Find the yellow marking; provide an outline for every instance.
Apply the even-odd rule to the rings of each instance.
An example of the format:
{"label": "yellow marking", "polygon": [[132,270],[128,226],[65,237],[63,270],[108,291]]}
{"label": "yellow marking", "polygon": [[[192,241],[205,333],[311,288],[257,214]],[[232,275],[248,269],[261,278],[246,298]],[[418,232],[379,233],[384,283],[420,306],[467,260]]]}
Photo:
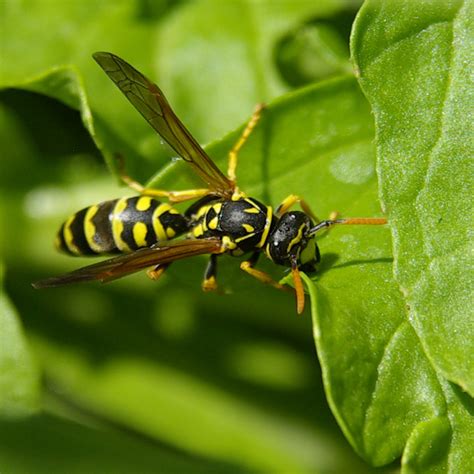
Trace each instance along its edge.
{"label": "yellow marking", "polygon": [[211,291],[215,291],[217,288],[217,282],[215,276],[211,276],[211,277],[204,279],[202,283],[202,290],[206,292]]}
{"label": "yellow marking", "polygon": [[174,210],[177,212],[170,204],[166,203],[161,203],[156,210],[157,210],[161,211],[158,213],[162,214],[168,211],[171,213],[173,209]]}
{"label": "yellow marking", "polygon": [[147,245],[146,239],[147,231],[147,227],[145,223],[141,222],[137,222],[133,227],[133,236],[135,243],[138,247],[146,247]]}
{"label": "yellow marking", "polygon": [[163,213],[167,212],[171,212],[172,207],[168,203],[163,203],[158,206],[153,213],[152,218],[152,224],[158,241],[163,241],[168,240],[167,234],[159,218]]}
{"label": "yellow marking", "polygon": [[248,234],[244,236],[240,237],[236,239],[235,238],[235,242],[239,243],[240,242],[247,239],[252,237],[255,236],[255,233],[251,233],[249,234]]}
{"label": "yellow marking", "polygon": [[205,205],[198,209],[197,213],[195,214],[195,218],[198,219],[204,216],[208,211],[211,207],[212,206]]}
{"label": "yellow marking", "polygon": [[128,198],[121,198],[116,204],[112,213],[111,219],[112,225],[112,233],[115,244],[120,251],[125,252],[130,252],[131,250],[127,243],[122,239],[121,235],[123,231],[124,227],[123,223],[121,219],[120,214],[126,209],[127,205]]}
{"label": "yellow marking", "polygon": [[72,215],[66,222],[64,226],[64,238],[66,245],[70,252],[71,252],[77,255],[81,255],[81,252],[79,248],[73,243],[74,237],[72,231],[70,227],[75,218],[75,215]]}
{"label": "yellow marking", "polygon": [[265,247],[265,253],[269,259],[273,261],[273,259],[270,252],[270,245],[268,242],[267,245]]}
{"label": "yellow marking", "polygon": [[147,196],[140,196],[136,203],[136,209],[139,211],[145,211],[149,209],[151,205],[152,199],[151,197]]}
{"label": "yellow marking", "polygon": [[221,211],[222,207],[222,203],[217,203],[213,205],[212,206],[212,207],[218,216]]}
{"label": "yellow marking", "polygon": [[254,232],[255,230],[255,229],[252,225],[244,223],[243,225],[242,223],[242,226],[246,231],[250,233],[250,232]]}
{"label": "yellow marking", "polygon": [[250,214],[257,214],[261,212],[262,211],[258,208],[254,207],[246,209],[243,211]]}
{"label": "yellow marking", "polygon": [[99,205],[90,206],[84,217],[84,229],[85,237],[90,248],[95,251],[99,253],[103,251],[100,245],[96,244],[94,237],[96,233],[96,229],[94,224],[92,221],[93,217],[95,216],[99,209]]}
{"label": "yellow marking", "polygon": [[195,226],[192,231],[194,237],[197,237],[195,238],[202,236],[204,232],[202,224],[199,224]]}
{"label": "yellow marking", "polygon": [[261,248],[265,243],[267,239],[270,229],[273,216],[273,211],[271,206],[267,206],[267,213],[265,227],[261,238],[259,242],[256,246],[257,248]]}
{"label": "yellow marking", "polygon": [[171,207],[168,212],[171,214],[179,214],[179,211],[172,207]]}
{"label": "yellow marking", "polygon": [[112,231],[114,239],[115,244],[120,251],[123,252],[131,252],[131,250],[127,243],[122,239],[121,235],[123,231],[124,227],[123,222],[117,218],[114,218],[112,222]]}
{"label": "yellow marking", "polygon": [[234,241],[233,242],[229,236],[224,236],[222,239],[222,247],[224,250],[233,250],[237,248],[237,245]]}
{"label": "yellow marking", "polygon": [[246,202],[252,206],[260,211],[260,210],[254,201],[250,198],[244,198],[245,203]]}
{"label": "yellow marking", "polygon": [[174,229],[170,227],[167,227],[166,229],[166,233],[168,238],[171,239],[176,235],[176,233]]}
{"label": "yellow marking", "polygon": [[218,223],[218,216],[215,216],[207,225],[208,228],[212,230],[213,230],[217,229]]}
{"label": "yellow marking", "polygon": [[118,215],[123,212],[126,208],[128,203],[128,199],[130,198],[121,198],[116,204],[114,208],[113,213],[114,215]]}
{"label": "yellow marking", "polygon": [[298,232],[294,239],[291,240],[289,244],[287,249],[288,253],[289,253],[293,246],[298,243],[302,240],[303,230],[306,226],[307,228],[306,224],[303,224],[299,227]]}

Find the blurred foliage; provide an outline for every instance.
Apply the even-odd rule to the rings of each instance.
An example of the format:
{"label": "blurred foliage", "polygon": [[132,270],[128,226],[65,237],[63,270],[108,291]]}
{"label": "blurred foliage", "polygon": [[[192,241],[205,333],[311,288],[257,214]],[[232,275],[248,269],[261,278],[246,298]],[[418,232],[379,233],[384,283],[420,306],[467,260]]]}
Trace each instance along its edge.
{"label": "blurred foliage", "polygon": [[[410,224],[410,209],[398,212],[398,202],[410,202],[418,185],[399,186],[393,175],[399,167],[415,173],[399,156],[410,156],[428,133],[404,141],[392,131],[397,122],[419,131],[421,117],[394,113],[393,102],[415,107],[419,102],[403,93],[429,47],[452,44],[431,24],[452,29],[453,38],[463,37],[465,12],[457,5],[428,11],[410,3],[368,2],[360,12],[352,38],[352,52],[368,104],[349,68],[348,35],[358,4],[350,1],[278,2],[241,0],[102,2],[96,4],[4,1],[1,23],[0,116],[1,249],[6,268],[5,287],[24,324],[26,339],[10,300],[2,293],[0,364],[0,468],[9,472],[247,472],[251,471],[328,472],[372,472],[372,468],[354,453],[340,431],[327,404],[322,384],[341,429],[358,454],[372,465],[385,465],[403,455],[401,468],[407,472],[469,471],[472,399],[458,387],[472,388],[472,350],[464,346],[472,332],[465,328],[450,350],[445,350],[449,333],[435,339],[427,321],[433,313],[437,323],[448,315],[445,307],[434,313],[430,306],[439,288],[450,293],[449,281],[462,285],[458,266],[443,265],[446,288],[437,281],[411,299],[398,290],[409,288],[407,261],[418,263],[414,252],[424,245],[422,240],[405,251],[400,236],[421,234]],[[103,286],[89,285],[34,292],[29,282],[89,263],[55,254],[51,246],[55,231],[68,214],[95,202],[128,194],[107,171],[100,154],[112,169],[111,153],[123,152],[131,175],[166,189],[186,187],[196,182],[182,162],[169,162],[169,151],[89,57],[97,49],[116,52],[159,83],[180,116],[201,143],[228,134],[207,149],[223,170],[226,156],[256,102],[270,102],[263,119],[240,155],[238,184],[251,195],[275,205],[291,191],[303,195],[322,218],[335,209],[346,215],[379,215],[374,136],[377,140],[383,204],[394,221],[397,274],[393,278],[390,234],[386,228],[338,228],[320,239],[323,262],[317,275],[307,282],[312,301],[313,328],[308,311],[296,319],[293,296],[258,284],[241,275],[236,259],[223,259],[218,280],[227,295],[203,294],[198,289],[205,258],[176,263],[159,283],[137,275]],[[409,88],[441,95],[428,67]],[[467,81],[441,53],[427,62],[453,76],[457,85]],[[449,126],[438,141],[444,155],[460,155]],[[38,366],[43,374],[41,409],[35,416],[22,416],[38,408]],[[454,242],[465,222],[442,235],[444,243]],[[447,187],[429,188],[432,208]],[[262,260],[262,267],[278,278],[282,270]],[[410,18],[423,20],[422,29],[434,33],[418,42],[420,25]],[[385,86],[395,69],[397,80],[387,97]],[[463,122],[455,113],[445,123]],[[458,203],[459,197],[453,193],[445,203]],[[411,67],[396,69],[409,56]],[[322,368],[315,356],[313,332]],[[460,306],[455,322],[466,314]],[[295,92],[292,88],[319,81]],[[461,89],[453,88],[453,104]],[[462,59],[462,48],[451,46]],[[414,43],[399,41],[413,35]],[[374,67],[381,54],[383,67]]]}

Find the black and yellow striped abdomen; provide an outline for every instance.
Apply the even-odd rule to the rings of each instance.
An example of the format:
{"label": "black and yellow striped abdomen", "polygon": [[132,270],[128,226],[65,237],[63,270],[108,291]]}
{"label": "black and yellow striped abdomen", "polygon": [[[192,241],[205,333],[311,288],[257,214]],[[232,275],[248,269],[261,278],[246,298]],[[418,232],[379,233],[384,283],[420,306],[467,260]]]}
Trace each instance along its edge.
{"label": "black and yellow striped abdomen", "polygon": [[158,242],[168,240],[185,233],[188,229],[187,219],[169,204],[160,202],[148,196],[138,196],[107,201],[85,208],[71,216],[62,226],[57,235],[56,247],[60,250],[73,255],[90,255],[131,252],[143,247],[148,247]]}

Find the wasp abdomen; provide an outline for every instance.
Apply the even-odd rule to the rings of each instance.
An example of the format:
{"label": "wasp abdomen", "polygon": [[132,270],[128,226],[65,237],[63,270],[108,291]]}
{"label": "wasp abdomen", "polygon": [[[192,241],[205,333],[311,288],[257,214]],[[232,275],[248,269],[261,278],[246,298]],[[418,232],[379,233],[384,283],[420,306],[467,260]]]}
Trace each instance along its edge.
{"label": "wasp abdomen", "polygon": [[182,234],[188,230],[188,226],[186,218],[170,205],[166,203],[162,203],[148,196],[138,196],[107,201],[83,209],[70,217],[62,226],[58,234],[56,245],[58,249],[73,255],[91,255],[117,253],[127,253],[143,247],[148,247],[158,242],[167,240]]}

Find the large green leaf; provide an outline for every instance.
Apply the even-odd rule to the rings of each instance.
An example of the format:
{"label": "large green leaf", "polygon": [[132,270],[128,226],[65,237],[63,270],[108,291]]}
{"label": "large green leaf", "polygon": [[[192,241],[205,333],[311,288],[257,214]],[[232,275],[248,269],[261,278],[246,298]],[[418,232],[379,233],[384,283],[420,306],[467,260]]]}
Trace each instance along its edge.
{"label": "large green leaf", "polygon": [[404,7],[394,2],[368,2],[359,17],[354,38],[354,53],[361,75],[360,82],[373,106],[377,125],[377,142],[380,165],[382,198],[394,229],[394,246],[396,258],[396,276],[410,309],[410,320],[431,361],[443,375],[474,395],[474,364],[472,312],[472,268],[470,264],[471,243],[469,236],[473,212],[471,199],[473,168],[472,114],[473,95],[469,69],[466,65],[473,56],[472,2],[457,1],[447,4],[443,2],[405,3]]}
{"label": "large green leaf", "polygon": [[[393,457],[403,446],[405,437],[409,436],[403,459],[406,469],[425,472],[429,469],[468,472],[472,470],[472,447],[474,440],[474,427],[472,421],[472,398],[450,382],[454,382],[472,394],[474,387],[474,362],[472,312],[472,272],[469,260],[469,222],[472,216],[472,201],[465,198],[472,193],[472,147],[470,110],[472,102],[472,86],[466,66],[472,50],[472,2],[387,2],[368,1],[359,13],[352,41],[352,51],[360,76],[360,82],[373,108],[375,116],[382,199],[393,229],[396,280],[406,305],[406,316],[392,328],[385,326],[391,336],[384,347],[364,423],[363,438],[357,442],[364,450],[377,449],[371,456],[379,463],[386,453],[380,446],[393,446]],[[379,444],[371,432],[371,416],[382,407],[391,436]],[[397,378],[401,384],[393,391]]]}

